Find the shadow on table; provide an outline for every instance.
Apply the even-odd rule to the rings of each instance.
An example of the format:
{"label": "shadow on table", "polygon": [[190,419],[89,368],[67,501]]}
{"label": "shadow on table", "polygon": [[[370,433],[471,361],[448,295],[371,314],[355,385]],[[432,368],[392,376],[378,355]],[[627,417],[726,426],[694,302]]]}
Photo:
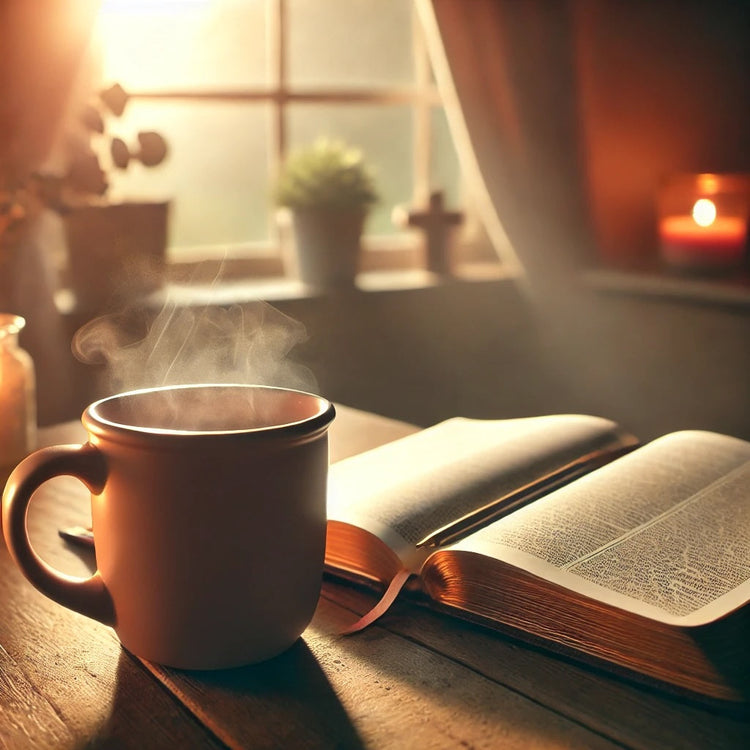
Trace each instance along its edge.
{"label": "shadow on table", "polygon": [[264,663],[234,669],[203,672],[175,670],[148,663],[144,664],[189,710],[223,742],[231,747],[249,747],[362,748],[363,743],[318,661],[301,638],[295,645],[281,655]]}
{"label": "shadow on table", "polygon": [[93,548],[74,543],[64,539],[60,539],[58,543],[63,545],[65,549],[65,553],[68,560],[76,558],[80,565],[81,569],[75,571],[80,575],[88,574],[92,575],[96,572],[97,568],[95,553]]}
{"label": "shadow on table", "polygon": [[[750,713],[744,708],[717,707],[666,692],[529,643],[505,634],[416,605],[402,596],[374,627],[341,640],[341,657],[350,663],[359,660],[364,671],[377,670],[380,679],[439,697],[440,703],[457,713],[471,700],[477,700],[489,681],[503,692],[502,700],[490,694],[485,706],[484,719],[501,716],[505,727],[515,720],[507,711],[517,698],[529,699],[527,703],[547,707],[550,713],[568,719],[626,746],[700,748],[709,747],[750,748]],[[349,612],[339,618],[346,625],[371,608],[378,597],[365,589],[328,580],[324,586],[324,595]],[[748,683],[745,654],[733,666],[719,665],[746,687]],[[424,648],[402,651],[402,644],[418,644]]]}
{"label": "shadow on table", "polygon": [[199,747],[206,750],[218,750],[224,746],[190,716],[143,668],[140,662],[121,647],[117,662],[114,684],[108,709],[95,733],[87,739],[85,747],[91,750],[98,748],[117,748],[123,750],[130,748],[188,748]]}

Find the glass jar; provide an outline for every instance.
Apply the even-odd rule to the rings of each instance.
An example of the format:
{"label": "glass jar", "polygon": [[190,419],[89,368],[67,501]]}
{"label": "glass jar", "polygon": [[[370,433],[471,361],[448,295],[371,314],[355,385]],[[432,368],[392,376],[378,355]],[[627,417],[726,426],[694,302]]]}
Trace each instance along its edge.
{"label": "glass jar", "polygon": [[8,475],[18,462],[36,448],[36,401],[34,365],[31,356],[18,345],[18,333],[26,325],[23,317],[6,313],[0,313],[0,479],[3,483]]}

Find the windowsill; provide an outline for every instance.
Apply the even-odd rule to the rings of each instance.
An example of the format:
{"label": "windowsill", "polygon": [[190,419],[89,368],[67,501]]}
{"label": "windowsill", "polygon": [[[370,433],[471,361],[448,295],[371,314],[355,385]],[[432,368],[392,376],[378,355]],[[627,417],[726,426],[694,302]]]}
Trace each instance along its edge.
{"label": "windowsill", "polygon": [[[260,300],[273,302],[362,293],[376,293],[417,290],[461,283],[477,283],[511,279],[515,276],[496,263],[467,263],[462,265],[450,276],[441,276],[422,269],[368,271],[359,274],[354,287],[331,291],[316,290],[295,279],[277,276],[247,279],[225,280],[218,284],[207,283],[193,284],[170,281],[163,288],[140,301],[144,306],[158,308],[167,301],[179,306],[232,305]],[[70,316],[86,315],[88,311],[77,309],[74,295],[69,289],[61,289],[56,295],[56,304],[63,315]]]}
{"label": "windowsill", "polygon": [[677,300],[700,304],[713,304],[725,306],[750,308],[750,271],[741,271],[731,275],[704,275],[670,272],[654,268],[642,269],[598,269],[590,271],[585,274],[586,283],[599,292],[636,295],[668,300]]}

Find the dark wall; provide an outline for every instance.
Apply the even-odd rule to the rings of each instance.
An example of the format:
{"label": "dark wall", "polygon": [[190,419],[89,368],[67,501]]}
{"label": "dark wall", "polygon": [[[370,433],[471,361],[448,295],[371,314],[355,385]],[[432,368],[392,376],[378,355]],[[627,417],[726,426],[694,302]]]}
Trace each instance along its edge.
{"label": "dark wall", "polygon": [[685,301],[574,291],[576,305],[554,311],[555,320],[541,316],[511,281],[458,284],[407,292],[365,293],[283,303],[277,306],[308,326],[309,339],[296,356],[312,368],[322,392],[340,402],[425,425],[451,416],[510,417],[559,412],[588,412],[616,419],[645,440],[678,428],[712,429],[750,439],[750,307],[725,307]]}
{"label": "dark wall", "polygon": [[[513,281],[454,283],[420,289],[353,293],[275,302],[273,306],[306,326],[307,340],[292,350],[291,359],[309,368],[317,382],[317,391],[336,401],[425,426],[455,415],[489,418],[517,417],[566,412],[597,414],[614,419],[645,440],[672,430],[694,428],[715,430],[750,440],[750,304],[731,306],[575,289],[548,305],[538,305]],[[68,404],[67,418],[76,418],[90,399],[109,393],[101,380]],[[79,375],[93,380],[98,370],[81,365]]]}
{"label": "dark wall", "polygon": [[656,255],[656,199],[659,186],[668,176],[682,172],[750,172],[750,32],[750,3],[736,0],[659,0],[655,2],[620,2],[616,0],[576,0],[572,5],[576,12],[577,91],[570,94],[577,97],[589,203],[599,252],[614,263]]}

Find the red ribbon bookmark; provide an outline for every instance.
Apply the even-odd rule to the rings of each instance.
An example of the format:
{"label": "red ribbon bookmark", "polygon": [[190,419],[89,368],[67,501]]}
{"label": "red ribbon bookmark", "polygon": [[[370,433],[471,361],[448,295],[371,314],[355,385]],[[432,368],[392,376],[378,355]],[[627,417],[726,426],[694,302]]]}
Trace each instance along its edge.
{"label": "red ribbon bookmark", "polygon": [[388,610],[410,576],[410,572],[406,569],[402,569],[394,576],[383,595],[376,605],[358,620],[350,626],[340,631],[341,634],[346,635],[352,634],[363,630],[374,622]]}

